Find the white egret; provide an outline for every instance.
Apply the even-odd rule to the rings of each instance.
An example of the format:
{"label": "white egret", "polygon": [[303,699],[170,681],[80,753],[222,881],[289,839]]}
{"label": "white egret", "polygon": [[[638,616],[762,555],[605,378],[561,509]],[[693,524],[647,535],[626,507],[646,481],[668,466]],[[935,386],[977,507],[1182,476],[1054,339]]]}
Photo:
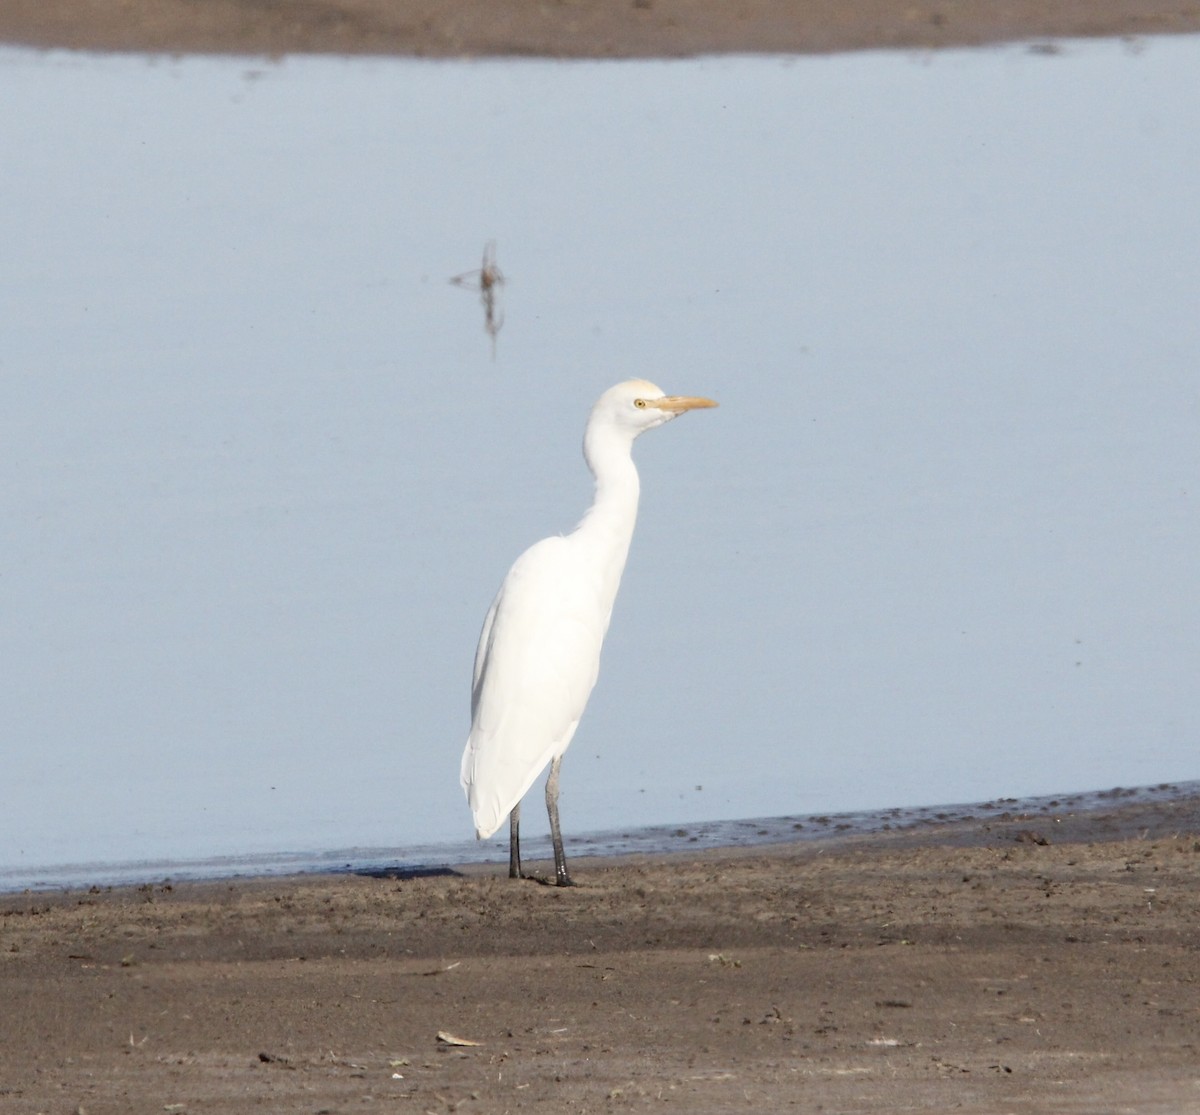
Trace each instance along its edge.
{"label": "white egret", "polygon": [[462,759],[461,782],[473,814],[478,839],[488,838],[510,817],[510,877],[520,878],[519,821],[521,799],[546,765],[551,764],[545,793],[554,850],[556,884],[573,885],[566,867],[558,815],[559,774],[562,757],[572,739],[598,676],[600,655],[636,521],[640,482],[632,458],[632,443],[642,432],[664,424],[685,411],[718,405],[706,398],[667,395],[646,380],[631,380],[605,391],[593,408],[584,435],[583,455],[595,479],[594,502],[571,534],[543,539],[524,552],[508,572],[485,618],[475,657],[472,691],[472,726]]}

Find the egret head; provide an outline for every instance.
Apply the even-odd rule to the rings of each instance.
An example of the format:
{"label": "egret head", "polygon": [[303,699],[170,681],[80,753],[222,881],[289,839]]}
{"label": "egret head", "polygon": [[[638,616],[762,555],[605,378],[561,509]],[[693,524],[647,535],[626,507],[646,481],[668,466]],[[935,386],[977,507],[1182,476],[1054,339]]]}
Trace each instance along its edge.
{"label": "egret head", "polygon": [[647,430],[662,425],[688,410],[715,407],[717,403],[707,398],[688,396],[667,396],[657,385],[645,380],[629,380],[606,391],[596,403],[592,413],[592,422],[603,422],[628,432],[632,438]]}

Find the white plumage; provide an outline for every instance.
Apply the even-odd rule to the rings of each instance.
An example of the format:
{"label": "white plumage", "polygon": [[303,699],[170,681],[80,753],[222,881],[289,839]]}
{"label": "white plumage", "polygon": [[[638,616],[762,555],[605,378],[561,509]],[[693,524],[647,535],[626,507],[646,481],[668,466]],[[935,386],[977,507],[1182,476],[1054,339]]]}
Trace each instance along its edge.
{"label": "white plumage", "polygon": [[543,539],[524,552],[512,566],[486,616],[476,653],[472,691],[472,726],[462,759],[461,779],[480,839],[491,836],[510,816],[510,874],[520,878],[519,811],[521,799],[548,763],[552,766],[546,792],[559,885],[571,885],[562,850],[557,807],[559,763],[577,727],[598,676],[600,656],[636,521],[640,482],[631,455],[633,441],[644,431],[663,424],[687,410],[717,405],[705,398],[668,396],[648,381],[632,380],[609,389],[593,406],[584,437],[584,457],[595,478],[594,503],[571,534]]}

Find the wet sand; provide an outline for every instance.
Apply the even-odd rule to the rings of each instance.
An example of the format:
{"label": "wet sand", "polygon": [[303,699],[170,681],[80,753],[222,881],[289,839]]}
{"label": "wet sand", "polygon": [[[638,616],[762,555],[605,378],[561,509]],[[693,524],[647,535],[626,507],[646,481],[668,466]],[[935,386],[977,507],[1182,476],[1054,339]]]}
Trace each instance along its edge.
{"label": "wet sand", "polygon": [[1061,0],[1052,4],[1030,0],[835,0],[448,0],[168,0],[127,0],[81,3],[77,0],[7,0],[0,8],[0,40],[37,46],[112,51],[211,52],[271,55],[294,53],[365,53],[432,56],[666,57],[725,52],[809,53],[878,48],[934,48],[1053,37],[1132,36],[1200,31],[1200,4],[1194,0]]}
{"label": "wet sand", "polygon": [[575,890],[507,880],[497,866],[424,877],[303,877],[0,897],[0,1110],[13,1113],[248,1112],[762,1111],[1063,1113],[1200,1111],[1200,795],[1074,814],[1049,811],[755,849],[574,862]]}

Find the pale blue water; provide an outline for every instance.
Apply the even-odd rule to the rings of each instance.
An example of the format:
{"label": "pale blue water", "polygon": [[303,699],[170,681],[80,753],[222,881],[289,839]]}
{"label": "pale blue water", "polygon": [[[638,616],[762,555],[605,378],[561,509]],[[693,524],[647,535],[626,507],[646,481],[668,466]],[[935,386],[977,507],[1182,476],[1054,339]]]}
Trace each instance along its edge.
{"label": "pale blue water", "polygon": [[[505,569],[527,543],[574,524],[590,495],[578,445],[589,404],[611,382],[634,375],[723,403],[639,441],[643,512],[593,703],[563,766],[563,815],[569,835],[1193,780],[1199,772],[1200,491],[1200,41],[1168,39],[1068,45],[1055,57],[1022,50],[625,63],[171,60],[0,51],[0,579],[0,877],[47,878],[64,865],[329,855],[456,845],[472,831],[457,780],[477,626]],[[477,298],[446,280],[477,265],[485,241],[496,239],[507,314],[493,361]],[[525,826],[539,833],[541,803],[531,796]]]}

